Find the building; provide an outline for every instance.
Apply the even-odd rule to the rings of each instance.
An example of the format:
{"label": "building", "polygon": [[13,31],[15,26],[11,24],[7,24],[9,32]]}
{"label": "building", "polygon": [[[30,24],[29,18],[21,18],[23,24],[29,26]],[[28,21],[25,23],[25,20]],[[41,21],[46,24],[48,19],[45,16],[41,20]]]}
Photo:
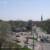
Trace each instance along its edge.
{"label": "building", "polygon": [[17,29],[16,27],[16,32],[26,32],[27,31],[26,27],[18,27]]}

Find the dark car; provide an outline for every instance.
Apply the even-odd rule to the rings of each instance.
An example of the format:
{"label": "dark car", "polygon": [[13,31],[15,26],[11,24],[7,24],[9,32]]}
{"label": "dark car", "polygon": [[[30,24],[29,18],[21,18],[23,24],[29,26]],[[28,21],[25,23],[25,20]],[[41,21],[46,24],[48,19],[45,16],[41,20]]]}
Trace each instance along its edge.
{"label": "dark car", "polygon": [[47,38],[48,39],[47,37],[44,37],[39,40],[42,42],[48,42]]}

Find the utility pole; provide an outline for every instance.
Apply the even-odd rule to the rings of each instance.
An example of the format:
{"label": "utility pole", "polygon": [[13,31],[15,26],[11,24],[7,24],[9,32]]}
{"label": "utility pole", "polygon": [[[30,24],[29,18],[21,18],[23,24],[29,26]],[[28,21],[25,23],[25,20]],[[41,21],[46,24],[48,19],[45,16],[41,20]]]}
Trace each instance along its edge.
{"label": "utility pole", "polygon": [[33,42],[33,46],[32,50],[34,50],[34,38],[33,29],[33,25],[32,23],[31,30],[31,35],[33,35],[33,40],[32,38]]}

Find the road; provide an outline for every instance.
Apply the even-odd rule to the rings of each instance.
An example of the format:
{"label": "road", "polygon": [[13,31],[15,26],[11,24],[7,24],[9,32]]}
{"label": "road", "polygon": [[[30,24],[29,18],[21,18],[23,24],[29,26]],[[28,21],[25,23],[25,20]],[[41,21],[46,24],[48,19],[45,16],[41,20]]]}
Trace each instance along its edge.
{"label": "road", "polygon": [[50,43],[41,43],[41,46],[42,50],[50,50]]}
{"label": "road", "polygon": [[35,47],[35,50],[50,50],[50,43],[46,43],[38,42],[37,43]]}
{"label": "road", "polygon": [[[45,41],[45,43],[41,42],[36,42],[35,45],[34,50],[50,50],[50,43],[46,43]],[[44,35],[45,35],[46,32],[43,32],[41,29],[41,28],[36,27],[36,33],[38,33],[38,37]]]}

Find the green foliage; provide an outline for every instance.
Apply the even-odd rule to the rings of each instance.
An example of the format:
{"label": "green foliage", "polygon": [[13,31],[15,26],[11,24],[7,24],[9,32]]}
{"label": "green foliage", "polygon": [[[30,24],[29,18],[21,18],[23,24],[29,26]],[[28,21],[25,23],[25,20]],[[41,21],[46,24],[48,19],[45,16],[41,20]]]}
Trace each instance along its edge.
{"label": "green foliage", "polygon": [[[3,50],[7,50],[5,49],[10,50],[31,50],[31,49],[24,47],[23,48],[19,45],[16,43],[8,42],[4,42],[6,43],[4,47],[6,48],[2,48],[0,49]],[[7,47],[8,44],[8,48],[5,47]]]}
{"label": "green foliage", "polygon": [[12,31],[16,31],[16,28],[21,27],[25,27],[26,26],[26,22],[24,21],[9,21],[9,22],[11,26]]}
{"label": "green foliage", "polygon": [[21,50],[32,50],[28,48],[23,47],[25,48],[21,48]]}
{"label": "green foliage", "polygon": [[48,21],[43,21],[41,25],[40,26],[44,32],[45,30],[49,35],[50,33],[50,20],[46,20]]}
{"label": "green foliage", "polygon": [[8,36],[7,37],[7,33],[8,33],[10,29],[10,25],[8,23],[4,22],[0,22],[0,48]]}

